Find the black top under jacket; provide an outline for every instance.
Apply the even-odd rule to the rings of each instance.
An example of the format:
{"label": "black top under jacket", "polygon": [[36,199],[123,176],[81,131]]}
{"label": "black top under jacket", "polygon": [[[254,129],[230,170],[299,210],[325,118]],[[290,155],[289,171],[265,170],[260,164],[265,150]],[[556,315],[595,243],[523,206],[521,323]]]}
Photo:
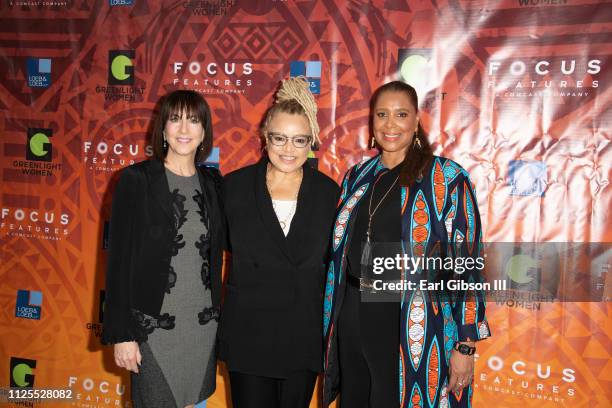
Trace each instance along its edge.
{"label": "black top under jacket", "polygon": [[[371,263],[368,267],[366,272],[362,270],[362,250],[366,237],[368,226],[369,211],[373,212],[371,232],[372,257],[380,256],[394,258],[396,254],[401,254],[400,238],[401,234],[401,188],[398,177],[402,166],[398,165],[392,169],[382,171],[374,183],[374,187],[368,189],[357,205],[357,211],[347,257],[349,273],[353,276],[361,278],[389,280],[393,278],[398,279],[394,273],[385,273],[377,276],[372,273]],[[381,205],[374,213],[377,204]]]}
{"label": "black top under jacket", "polygon": [[[112,212],[109,235],[109,249],[106,278],[106,291],[102,341],[104,345],[128,341],[146,341],[146,334],[133,318],[131,310],[136,310],[151,316],[159,316],[167,285],[174,240],[178,232],[178,209],[173,206],[163,163],[155,158],[129,166],[122,170],[113,198]],[[197,171],[202,192],[209,216],[211,244],[210,251],[210,276],[213,307],[218,308],[220,304],[222,253],[226,238],[226,227],[222,209],[222,179],[216,168],[198,167]],[[194,269],[199,269],[201,265],[194,265]]]}
{"label": "black top under jacket", "polygon": [[233,172],[225,177],[225,203],[232,259],[218,333],[219,341],[219,356],[231,371],[276,378],[287,378],[292,371],[305,369],[320,372],[322,368],[322,312],[326,259],[340,189],[335,182],[306,163],[303,167],[303,177],[299,192],[296,212],[291,223],[289,234],[285,237],[273,208],[271,198],[266,185],[266,172],[268,161],[265,157],[258,163]]}

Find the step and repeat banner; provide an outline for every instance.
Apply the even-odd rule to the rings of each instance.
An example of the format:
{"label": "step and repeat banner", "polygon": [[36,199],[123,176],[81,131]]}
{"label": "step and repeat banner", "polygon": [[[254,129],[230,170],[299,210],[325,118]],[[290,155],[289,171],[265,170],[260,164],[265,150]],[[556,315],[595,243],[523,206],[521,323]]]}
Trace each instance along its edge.
{"label": "step and repeat banner", "polygon": [[[368,105],[373,89],[387,81],[400,78],[419,90],[421,117],[436,153],[454,159],[469,171],[476,187],[486,242],[612,243],[608,213],[612,205],[610,182],[612,159],[612,5],[604,0],[354,0],[350,1],[246,0],[184,0],[30,1],[6,0],[0,4],[0,300],[2,307],[0,350],[0,386],[71,388],[76,399],[64,406],[107,408],[129,406],[129,376],[114,367],[112,349],[99,346],[104,308],[104,281],[110,202],[118,170],[152,155],[147,135],[158,99],[171,89],[195,89],[203,94],[213,110],[215,148],[207,163],[218,166],[223,174],[254,162],[261,156],[257,128],[280,79],[305,74],[318,101],[322,141],[310,162],[338,182],[349,167],[375,152],[368,149]],[[593,296],[584,302],[562,302],[536,296],[489,301],[488,311],[493,337],[478,344],[474,405],[508,407],[612,407],[612,308],[610,302],[610,259],[598,251],[599,263],[586,277]],[[543,258],[527,257],[505,271],[510,285],[538,287],[543,269],[551,265]],[[227,376],[220,366],[217,391],[208,402],[208,407],[230,407]]]}

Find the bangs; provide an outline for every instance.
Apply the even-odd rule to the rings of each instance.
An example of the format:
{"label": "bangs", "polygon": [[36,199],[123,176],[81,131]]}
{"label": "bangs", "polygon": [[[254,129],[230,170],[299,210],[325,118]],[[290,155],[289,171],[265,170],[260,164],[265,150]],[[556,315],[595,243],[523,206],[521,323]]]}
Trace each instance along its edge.
{"label": "bangs", "polygon": [[208,108],[200,95],[191,91],[177,91],[168,95],[166,104],[164,104],[165,110],[162,114],[164,122],[171,116],[169,115],[177,114],[181,117],[184,112],[189,116],[197,116],[203,124],[206,120],[206,115],[208,111]]}
{"label": "bangs", "polygon": [[198,149],[194,160],[196,164],[204,161],[209,155],[213,145],[213,135],[212,120],[209,106],[204,97],[195,91],[187,90],[177,90],[168,94],[160,99],[158,113],[155,117],[153,128],[153,149],[155,158],[164,161],[167,153],[167,148],[164,144],[165,138],[164,134],[166,125],[171,116],[177,114],[181,117],[185,113],[188,118],[196,117],[203,127],[204,133],[203,141]]}

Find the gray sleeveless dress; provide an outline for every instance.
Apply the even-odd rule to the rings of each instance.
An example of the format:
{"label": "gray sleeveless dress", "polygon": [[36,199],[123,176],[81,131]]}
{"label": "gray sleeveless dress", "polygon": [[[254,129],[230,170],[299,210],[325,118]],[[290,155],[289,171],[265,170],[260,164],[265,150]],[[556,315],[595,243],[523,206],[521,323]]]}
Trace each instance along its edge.
{"label": "gray sleeveless dress", "polygon": [[168,286],[164,298],[160,316],[149,316],[137,311],[133,311],[135,318],[148,333],[148,340],[140,344],[142,363],[138,374],[132,374],[132,396],[134,407],[161,408],[180,408],[202,401],[214,391],[216,364],[214,348],[217,328],[218,313],[213,309],[210,288],[209,263],[209,247],[210,243],[208,215],[203,199],[197,174],[191,177],[183,177],[166,170],[178,232],[174,240]]}

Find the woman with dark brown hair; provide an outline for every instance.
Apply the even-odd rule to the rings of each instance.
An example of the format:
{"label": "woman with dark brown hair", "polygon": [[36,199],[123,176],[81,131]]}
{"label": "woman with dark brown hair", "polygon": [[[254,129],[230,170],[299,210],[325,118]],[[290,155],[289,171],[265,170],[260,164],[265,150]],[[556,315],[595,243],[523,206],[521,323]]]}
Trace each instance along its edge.
{"label": "woman with dark brown hair", "polygon": [[339,191],[335,182],[311,166],[307,160],[312,145],[318,141],[318,125],[316,121],[316,103],[305,78],[293,78],[282,82],[276,102],[267,112],[261,129],[265,142],[265,155],[258,163],[238,170],[225,177],[225,201],[232,258],[219,330],[219,357],[226,362],[230,379],[233,408],[307,408],[311,400],[317,375],[322,369],[322,334],[321,316],[326,254]]}
{"label": "woman with dark brown hair", "polygon": [[[442,281],[450,279],[479,280],[478,270],[445,272],[421,268],[409,272],[405,266],[382,272],[373,268],[380,246],[382,252],[389,252],[388,244],[397,252],[385,255],[395,259],[395,255],[415,259],[424,257],[477,258],[481,253],[481,224],[473,188],[467,172],[450,159],[434,156],[419,120],[417,94],[410,85],[395,80],[378,88],[371,99],[372,147],[377,146],[381,153],[352,168],[345,176],[332,241],[324,308],[325,359],[324,368],[324,405],[328,406],[339,392],[341,408],[388,408],[402,406],[468,407],[472,396],[475,342],[490,335],[482,294],[457,291],[428,292],[403,288],[402,283],[419,279]],[[401,284],[392,301],[370,295],[380,294],[381,282]]]}
{"label": "woman with dark brown hair", "polygon": [[225,227],[220,200],[221,178],[216,169],[200,166],[210,152],[212,145],[212,123],[208,104],[198,93],[179,89],[162,98],[153,129],[154,158],[128,167],[122,171],[113,197],[108,264],[106,279],[106,297],[102,340],[104,344],[113,344],[116,365],[132,372],[132,400],[135,407],[181,408],[189,407],[209,397],[215,390],[216,365],[215,344],[220,297],[222,250],[225,240]]}

